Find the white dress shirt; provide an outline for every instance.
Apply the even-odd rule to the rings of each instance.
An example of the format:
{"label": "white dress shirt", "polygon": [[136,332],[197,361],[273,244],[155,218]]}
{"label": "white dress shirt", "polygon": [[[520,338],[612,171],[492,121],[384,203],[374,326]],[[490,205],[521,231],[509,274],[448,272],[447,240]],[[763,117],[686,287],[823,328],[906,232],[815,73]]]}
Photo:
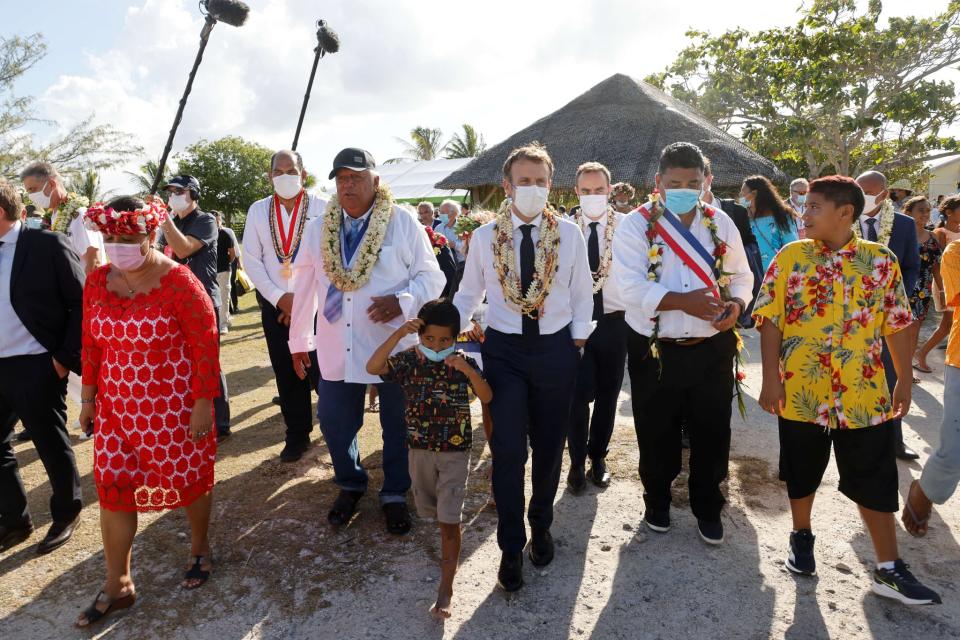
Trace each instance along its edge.
{"label": "white dress shirt", "polygon": [[876,214],[869,216],[865,214],[860,216],[859,222],[863,239],[868,239],[869,235],[869,225],[868,220],[874,220],[873,227],[878,239],[880,234],[880,217],[879,213],[883,209],[878,209]]}
{"label": "white dress shirt", "polygon": [[[414,215],[395,205],[378,258],[365,285],[356,290],[342,292],[342,316],[331,325],[322,313],[330,283],[324,268],[321,248],[325,223],[324,218],[311,222],[306,229],[295,265],[294,298],[289,345],[292,354],[316,350],[321,374],[324,380],[368,384],[381,382],[381,378],[366,373],[366,365],[373,352],[383,344],[391,334],[407,320],[415,316],[424,304],[439,297],[445,285],[445,277],[440,269],[425,230]],[[366,313],[375,296],[397,295],[402,311],[401,315],[386,323],[374,323]],[[396,352],[417,344],[416,334],[400,340]],[[358,247],[354,260],[360,255]]]}
{"label": "white dress shirt", "polygon": [[[585,243],[589,248],[590,223],[599,222],[596,228],[601,262],[606,248],[606,229],[611,215],[615,216],[617,227],[627,215],[614,210],[610,210],[598,219],[594,220],[582,213],[578,216]],[[621,296],[620,289],[611,272],[608,276],[602,288],[604,312],[606,314],[618,311],[625,311],[626,307]]]}
{"label": "white dress shirt", "polygon": [[[105,254],[103,237],[100,232],[86,228],[83,215],[79,215],[72,220],[68,226],[66,235],[68,236],[70,246],[79,257],[83,258],[90,247],[96,248],[100,253],[100,260],[104,261]],[[61,215],[66,215],[57,211],[54,216],[51,226],[56,227],[57,217]]]}
{"label": "white dress shirt", "polygon": [[[243,262],[244,268],[258,292],[269,302],[275,306],[284,293],[294,292],[295,268],[301,259],[306,233],[311,221],[323,216],[327,207],[327,201],[315,195],[308,195],[307,222],[301,242],[301,248],[293,262],[294,276],[288,280],[283,278],[281,274],[282,264],[276,255],[270,230],[270,219],[276,215],[273,206],[273,195],[252,204],[248,211],[244,231],[242,245]],[[281,217],[284,230],[289,229],[292,213],[281,204]]]}
{"label": "white dress shirt", "polygon": [[[560,237],[559,265],[546,298],[539,322],[540,335],[554,334],[570,324],[572,339],[587,339],[595,327],[592,317],[593,309],[592,277],[589,268],[584,237],[575,223],[558,217]],[[493,244],[496,231],[496,220],[477,228],[472,235],[463,278],[454,299],[460,313],[462,330],[467,330],[471,325],[471,317],[486,295],[488,306],[486,317],[487,326],[505,334],[522,334],[522,317],[519,310],[505,301],[499,280],[493,254]],[[520,245],[523,236],[520,228],[525,222],[513,214],[513,236],[517,273],[520,268]],[[535,244],[538,240],[542,216],[538,216],[532,223],[534,227],[530,235]]]}
{"label": "white dress shirt", "polygon": [[26,328],[13,308],[11,301],[11,290],[13,265],[17,242],[21,231],[21,222],[17,221],[0,239],[0,288],[0,354],[0,358],[5,358],[17,356],[46,354],[47,351]]}
{"label": "white dress shirt", "polygon": [[[656,311],[661,301],[668,292],[686,293],[706,286],[682,260],[664,243],[660,282],[648,280],[649,251],[650,245],[646,235],[647,221],[641,212],[628,215],[618,226],[614,239],[613,272],[626,307],[626,321],[633,330],[642,335],[650,336],[654,326],[653,318],[659,316],[660,322],[659,337],[676,339],[714,336],[717,332],[711,323],[678,310]],[[738,229],[732,220],[720,208],[715,208],[718,237],[728,245],[723,267],[730,275],[729,294],[748,305],[752,297],[753,278]],[[690,227],[692,233],[711,255],[715,249],[710,232],[702,222],[702,213],[698,210]]]}

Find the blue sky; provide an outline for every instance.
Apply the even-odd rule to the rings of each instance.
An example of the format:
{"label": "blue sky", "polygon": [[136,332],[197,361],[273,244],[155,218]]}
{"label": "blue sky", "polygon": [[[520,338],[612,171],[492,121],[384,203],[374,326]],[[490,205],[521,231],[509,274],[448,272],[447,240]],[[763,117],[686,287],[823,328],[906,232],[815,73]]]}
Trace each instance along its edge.
{"label": "blue sky", "polygon": [[[558,0],[544,1],[486,0],[482,3],[433,0],[356,0],[336,4],[311,0],[248,0],[253,11],[244,27],[216,26],[173,150],[201,139],[236,134],[275,148],[290,145],[315,43],[313,21],[323,16],[343,38],[342,52],[322,60],[300,146],[310,170],[322,175],[336,152],[344,146],[365,146],[381,161],[402,153],[397,139],[418,124],[442,128],[446,138],[466,122],[473,124],[492,144],[556,109],[617,71],[637,78],[662,69],[685,44],[684,32],[690,27],[717,32],[740,26],[754,29],[795,22],[799,0],[689,0],[682,5],[642,0]],[[36,113],[65,127],[91,114],[135,135],[147,152],[131,165],[159,156],[195,51],[202,20],[195,0],[0,0],[4,34],[44,33],[49,55],[17,83],[18,94],[36,96]],[[943,9],[947,0],[886,0],[886,13],[929,15]],[[108,186],[121,189],[127,185],[120,169],[104,175]],[[36,127],[39,136],[52,135],[50,128]],[[960,79],[954,70],[945,77]]]}

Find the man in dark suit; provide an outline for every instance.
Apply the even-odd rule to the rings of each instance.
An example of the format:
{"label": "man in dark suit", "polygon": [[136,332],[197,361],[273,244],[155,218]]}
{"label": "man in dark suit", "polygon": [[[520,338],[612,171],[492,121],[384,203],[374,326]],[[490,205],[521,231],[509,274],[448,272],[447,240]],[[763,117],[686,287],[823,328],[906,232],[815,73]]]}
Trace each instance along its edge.
{"label": "man in dark suit", "polygon": [[[885,244],[895,254],[900,265],[903,283],[907,296],[913,291],[919,275],[920,262],[915,222],[911,217],[895,212],[890,200],[886,176],[878,171],[870,171],[859,176],[856,181],[865,193],[865,205],[863,214],[854,226],[855,233],[865,239]],[[896,456],[902,460],[914,460],[919,458],[918,454],[903,443],[901,419],[895,419],[893,424],[897,435]],[[882,356],[888,386],[892,393],[897,377],[885,339]]]}
{"label": "man in dark suit", "polygon": [[27,540],[33,528],[11,441],[12,433],[9,415],[18,415],[32,439],[52,485],[50,505],[53,522],[37,549],[42,555],[66,544],[75,529],[82,506],[80,480],[66,427],[66,380],[69,371],[80,372],[82,301],[84,270],[63,234],[25,228],[21,221],[22,201],[12,185],[0,179],[0,551]]}

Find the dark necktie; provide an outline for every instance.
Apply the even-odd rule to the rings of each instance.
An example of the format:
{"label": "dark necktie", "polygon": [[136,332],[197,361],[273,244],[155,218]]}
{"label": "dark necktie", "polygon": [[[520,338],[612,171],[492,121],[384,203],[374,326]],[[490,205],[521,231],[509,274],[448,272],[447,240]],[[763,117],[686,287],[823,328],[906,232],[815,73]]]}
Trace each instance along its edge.
{"label": "dark necktie", "polygon": [[[521,287],[524,296],[532,283],[535,266],[535,249],[532,237],[533,224],[526,224],[519,227],[523,237],[520,244],[520,265]],[[522,318],[522,336],[527,337],[539,336],[539,323],[536,317],[532,318],[525,314]]]}
{"label": "dark necktie", "polygon": [[[597,229],[599,222],[590,222],[590,234],[588,240],[588,259],[591,272],[596,273],[600,267],[600,255],[598,234]],[[594,301],[593,320],[598,320],[602,317],[604,312],[603,303],[603,294],[602,289],[594,293]]]}
{"label": "dark necktie", "polygon": [[875,226],[877,221],[876,218],[868,218],[866,222],[868,226],[867,231],[867,240],[875,242],[879,241],[878,240],[878,236],[876,226]]}

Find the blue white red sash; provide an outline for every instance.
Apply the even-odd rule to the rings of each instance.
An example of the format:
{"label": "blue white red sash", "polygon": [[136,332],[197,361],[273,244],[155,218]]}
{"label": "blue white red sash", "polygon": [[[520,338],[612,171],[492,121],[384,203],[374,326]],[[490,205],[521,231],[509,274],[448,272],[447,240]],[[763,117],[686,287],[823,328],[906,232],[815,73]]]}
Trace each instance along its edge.
{"label": "blue white red sash", "polygon": [[[719,293],[717,289],[718,280],[720,275],[717,271],[715,258],[680,220],[676,215],[664,207],[662,215],[658,218],[654,225],[654,229],[658,235],[693,273],[703,282],[705,286],[711,288],[714,295],[719,298]],[[645,205],[638,210],[649,222],[652,213]]]}

